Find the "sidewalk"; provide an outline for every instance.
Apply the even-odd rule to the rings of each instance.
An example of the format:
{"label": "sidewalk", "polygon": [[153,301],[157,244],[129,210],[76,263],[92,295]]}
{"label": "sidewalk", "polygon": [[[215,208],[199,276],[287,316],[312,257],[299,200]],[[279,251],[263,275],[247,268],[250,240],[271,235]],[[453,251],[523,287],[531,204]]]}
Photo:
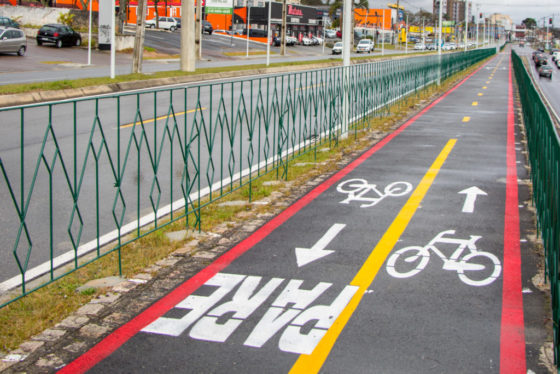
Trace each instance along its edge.
{"label": "sidewalk", "polygon": [[[514,104],[508,53],[501,53],[364,153],[346,160],[344,168],[332,176],[315,178],[311,185],[299,187],[300,200],[276,199],[279,215],[258,217],[238,229],[216,233],[194,257],[176,255],[160,263],[158,276],[145,282],[129,279],[103,298],[82,308],[79,313],[45,335],[31,360],[12,366],[7,372],[41,372],[64,366],[61,372],[125,373],[196,372],[229,373],[267,372],[392,373],[506,373],[549,372],[540,354],[548,339],[545,323],[550,308],[539,280],[541,266],[530,204],[529,178],[525,164],[523,129],[514,122]],[[64,336],[49,344],[48,336]]]}

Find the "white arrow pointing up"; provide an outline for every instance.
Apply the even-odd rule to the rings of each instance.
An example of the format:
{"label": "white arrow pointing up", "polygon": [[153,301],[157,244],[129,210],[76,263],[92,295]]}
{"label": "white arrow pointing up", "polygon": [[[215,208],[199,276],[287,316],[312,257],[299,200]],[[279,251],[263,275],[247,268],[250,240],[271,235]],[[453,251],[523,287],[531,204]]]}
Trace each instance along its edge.
{"label": "white arrow pointing up", "polygon": [[467,213],[473,213],[474,211],[475,202],[478,195],[486,195],[488,194],[475,186],[474,186],[459,192],[459,194],[466,194],[466,196],[464,204],[462,210],[462,212]]}
{"label": "white arrow pointing up", "polygon": [[317,243],[310,248],[295,248],[296,259],[297,261],[298,267],[301,267],[316,260],[326,256],[334,252],[334,251],[325,249],[326,247],[346,225],[337,223],[333,225]]}

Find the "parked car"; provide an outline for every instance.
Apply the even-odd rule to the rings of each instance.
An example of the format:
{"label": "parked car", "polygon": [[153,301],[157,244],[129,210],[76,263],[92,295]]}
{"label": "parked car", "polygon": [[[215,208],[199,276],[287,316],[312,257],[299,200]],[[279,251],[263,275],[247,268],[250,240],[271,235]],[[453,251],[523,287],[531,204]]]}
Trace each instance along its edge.
{"label": "parked car", "polygon": [[309,46],[314,44],[312,39],[307,37],[302,37],[301,42],[302,45]]}
{"label": "parked car", "polygon": [[177,28],[181,28],[181,18],[179,17],[173,17],[177,23]]}
{"label": "parked car", "polygon": [[426,49],[426,45],[420,42],[421,43],[416,43],[414,47],[414,50],[424,50]]}
{"label": "parked car", "polygon": [[0,26],[15,28],[19,29],[20,26],[19,23],[7,17],[0,17]]}
{"label": "parked car", "polygon": [[322,45],[323,43],[323,38],[316,36],[312,36],[313,44],[316,45]]}
{"label": "parked car", "polygon": [[206,33],[209,35],[211,35],[213,32],[213,27],[211,23],[205,20],[203,20],[202,23],[202,33]]}
{"label": "parked car", "polygon": [[338,38],[342,38],[342,34],[340,30],[337,30],[336,33],[336,37]]}
{"label": "parked car", "polygon": [[539,77],[546,77],[550,79],[552,78],[552,67],[548,65],[543,65],[539,67],[538,70]]}
{"label": "parked car", "polygon": [[374,49],[374,45],[372,40],[368,39],[361,39],[356,48],[356,52],[359,53],[364,52],[371,53]]}
{"label": "parked car", "polygon": [[174,31],[179,27],[178,23],[175,19],[174,17],[159,17],[157,21],[157,23],[155,18],[146,21],[145,23],[146,27],[152,28],[156,28],[156,23],[159,28],[168,30],[173,32]]}
{"label": "parked car", "polygon": [[331,38],[336,38],[336,30],[328,29],[324,32],[326,38],[333,39]]}
{"label": "parked car", "polygon": [[343,44],[342,42],[339,42],[335,43],[332,49],[332,54],[341,54],[342,52]]}
{"label": "parked car", "polygon": [[55,44],[56,48],[60,48],[65,45],[68,46],[80,46],[82,41],[81,35],[75,31],[70,27],[66,25],[60,24],[48,24],[41,27],[37,33],[36,40],[38,45],[42,45],[44,43],[50,43]]}
{"label": "parked car", "polygon": [[292,36],[286,36],[286,45],[288,46],[292,46],[297,44],[298,43],[298,39]]}
{"label": "parked car", "polygon": [[557,59],[555,62],[558,68],[560,69],[560,59]]}
{"label": "parked car", "polygon": [[15,28],[7,27],[0,26],[0,53],[16,53],[20,56],[24,56],[27,48],[27,44],[26,37],[23,31]]}

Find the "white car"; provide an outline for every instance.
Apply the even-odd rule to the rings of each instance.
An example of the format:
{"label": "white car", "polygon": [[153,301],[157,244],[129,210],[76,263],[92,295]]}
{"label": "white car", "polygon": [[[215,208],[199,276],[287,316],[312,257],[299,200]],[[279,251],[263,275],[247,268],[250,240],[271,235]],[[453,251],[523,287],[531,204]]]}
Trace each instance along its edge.
{"label": "white car", "polygon": [[286,45],[288,46],[292,46],[298,43],[298,39],[292,36],[286,36]]}
{"label": "white car", "polygon": [[328,29],[326,30],[325,31],[325,37],[328,38],[336,38],[336,30]]}
{"label": "white car", "polygon": [[[178,28],[178,24],[176,20],[172,17],[159,17],[158,21],[159,25],[159,28],[164,29],[166,29],[173,32],[174,31]],[[154,18],[149,20],[145,21],[145,26],[151,28],[155,28],[156,26],[156,19]]]}
{"label": "white car", "polygon": [[424,50],[426,49],[426,45],[422,43],[416,43],[414,47],[414,50]]}
{"label": "white car", "polygon": [[314,44],[312,39],[307,37],[303,37],[301,41],[301,44],[307,46],[313,45]]}
{"label": "white car", "polygon": [[368,39],[361,39],[356,48],[356,52],[359,53],[364,52],[371,53],[374,49],[374,44],[372,40]]}
{"label": "white car", "polygon": [[342,52],[343,47],[343,43],[341,42],[336,42],[332,49],[332,54],[341,54]]}

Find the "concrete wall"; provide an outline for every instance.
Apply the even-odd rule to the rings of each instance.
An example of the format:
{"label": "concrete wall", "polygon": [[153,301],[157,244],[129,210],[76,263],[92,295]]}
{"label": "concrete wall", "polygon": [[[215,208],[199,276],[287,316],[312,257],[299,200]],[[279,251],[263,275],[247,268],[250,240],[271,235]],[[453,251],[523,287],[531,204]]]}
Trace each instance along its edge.
{"label": "concrete wall", "polygon": [[[20,24],[25,25],[40,26],[49,23],[59,23],[58,19],[61,14],[66,14],[70,13],[74,14],[74,21],[73,26],[80,28],[84,27],[88,27],[89,19],[89,12],[75,9],[59,8],[52,8],[48,7],[44,8],[37,7],[11,6],[0,6],[0,15],[8,17],[18,21]],[[92,21],[93,25],[96,25],[98,16],[97,12],[92,12]]]}

